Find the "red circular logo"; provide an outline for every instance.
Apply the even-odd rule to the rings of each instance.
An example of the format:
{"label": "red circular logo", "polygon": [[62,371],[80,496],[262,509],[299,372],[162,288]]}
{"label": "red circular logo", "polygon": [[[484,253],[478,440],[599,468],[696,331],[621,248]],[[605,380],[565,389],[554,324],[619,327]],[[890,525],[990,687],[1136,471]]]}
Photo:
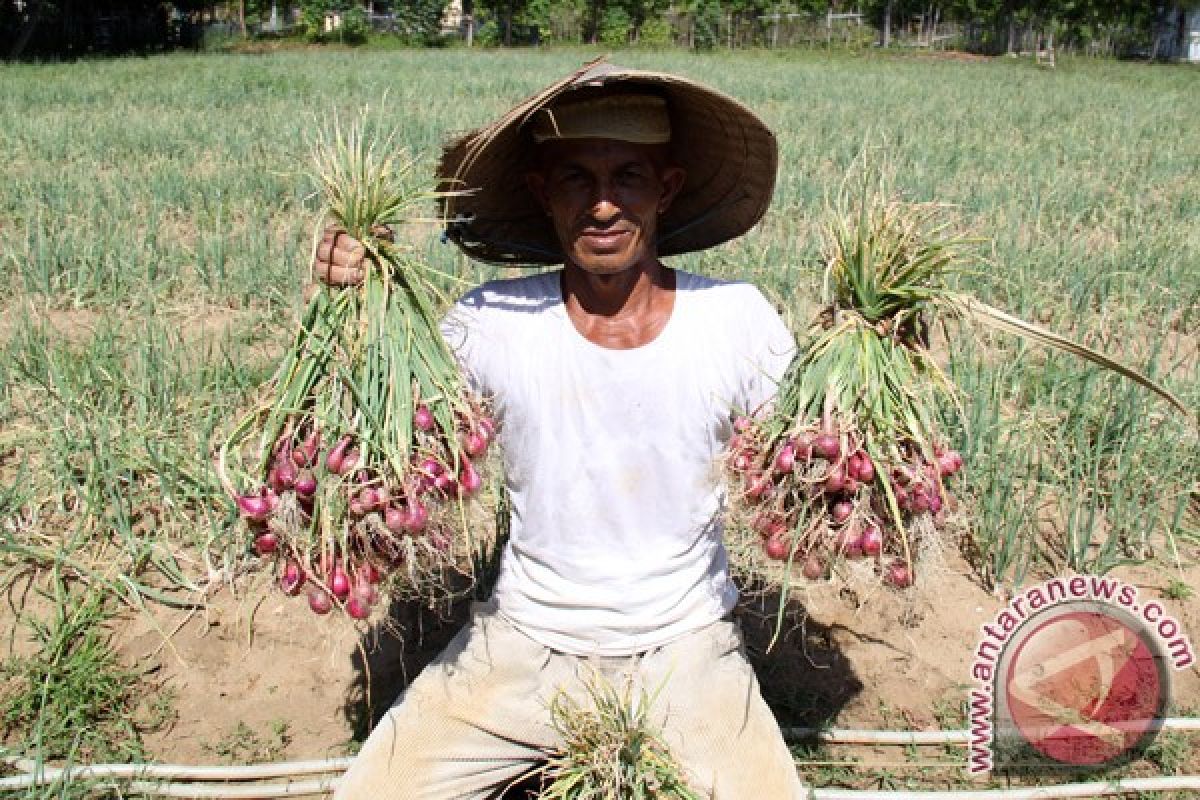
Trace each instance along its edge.
{"label": "red circular logo", "polygon": [[1038,752],[1059,763],[1071,765],[1101,765],[1120,758],[1147,744],[1161,725],[1168,695],[1167,674],[1157,643],[1147,638],[1135,618],[1112,607],[1091,603],[1063,605],[1032,620],[1015,634],[1005,652],[1005,666],[998,676],[1002,682],[1001,693],[1011,729]]}

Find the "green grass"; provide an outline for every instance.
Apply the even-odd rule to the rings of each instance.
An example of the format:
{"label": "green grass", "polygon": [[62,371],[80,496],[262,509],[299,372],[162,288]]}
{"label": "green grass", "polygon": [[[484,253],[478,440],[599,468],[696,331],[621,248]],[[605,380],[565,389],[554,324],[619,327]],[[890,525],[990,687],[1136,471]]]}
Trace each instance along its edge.
{"label": "green grass", "polygon": [[[86,580],[111,603],[191,602],[210,580],[231,576],[244,562],[247,551],[211,469],[213,447],[272,370],[300,311],[314,208],[305,141],[335,111],[351,116],[367,103],[379,109],[427,169],[444,135],[485,123],[520,98],[596,54],[586,50],[282,52],[268,55],[190,56],[6,67],[0,78],[0,267],[8,277],[0,305],[0,577],[56,569],[72,592]],[[865,142],[886,145],[898,187],[911,199],[954,203],[964,227],[992,243],[963,287],[996,306],[1108,351],[1161,381],[1192,408],[1199,407],[1200,259],[1200,138],[1194,135],[1199,86],[1195,69],[1066,59],[1052,72],[1013,60],[965,63],[910,57],[805,52],[714,54],[628,52],[619,62],[681,73],[721,88],[758,110],[780,135],[781,165],[773,207],[760,227],[734,244],[673,260],[680,267],[758,282],[802,325],[816,308],[818,233],[827,198]],[[1200,538],[1195,477],[1200,449],[1194,431],[1160,402],[1091,367],[1008,339],[956,330],[946,362],[962,389],[966,424],[948,422],[967,460],[968,551],[984,583],[1009,586],[1032,574],[1064,568],[1104,570],[1131,559],[1189,557]],[[472,282],[494,275],[424,229],[409,234],[420,255]],[[51,641],[79,623],[53,615],[41,621]],[[102,629],[102,614],[78,632]]]}
{"label": "green grass", "polygon": [[69,588],[58,576],[44,597],[53,610],[47,619],[25,619],[37,649],[29,656],[14,656],[0,663],[0,725],[6,738],[17,734],[25,755],[49,760],[70,759],[86,763],[105,760],[134,761],[143,757],[140,733],[138,675],[120,662],[111,648],[104,627],[107,617],[106,600],[101,591]]}
{"label": "green grass", "polygon": [[289,723],[285,720],[272,720],[266,731],[261,734],[242,720],[238,720],[232,728],[213,742],[202,744],[203,749],[212,756],[217,762],[232,765],[275,762],[283,760],[292,737]]}

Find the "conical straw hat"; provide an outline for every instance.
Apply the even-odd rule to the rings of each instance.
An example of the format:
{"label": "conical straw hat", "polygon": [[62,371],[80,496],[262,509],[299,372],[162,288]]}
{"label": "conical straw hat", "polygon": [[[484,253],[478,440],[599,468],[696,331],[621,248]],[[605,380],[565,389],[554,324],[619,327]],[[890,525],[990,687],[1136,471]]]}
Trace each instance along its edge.
{"label": "conical straw hat", "polygon": [[668,102],[672,134],[670,149],[672,160],[687,171],[685,186],[659,221],[658,255],[665,256],[705,249],[741,235],[759,221],[771,201],[777,167],[777,145],[774,135],[755,114],[737,101],[710,88],[673,75],[622,68],[599,59],[521,103],[495,123],[462,136],[446,146],[438,170],[441,190],[456,193],[441,200],[447,236],[471,257],[488,262],[511,264],[561,264],[563,254],[548,218],[526,187],[525,175],[533,166],[535,146],[525,126],[535,113],[574,92],[599,87],[628,86],[634,90],[659,92]]}

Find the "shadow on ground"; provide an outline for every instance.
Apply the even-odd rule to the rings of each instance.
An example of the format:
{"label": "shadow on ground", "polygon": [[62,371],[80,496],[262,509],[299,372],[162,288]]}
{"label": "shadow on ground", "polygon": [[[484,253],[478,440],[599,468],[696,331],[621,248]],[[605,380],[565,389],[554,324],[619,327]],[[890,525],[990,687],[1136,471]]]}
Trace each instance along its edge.
{"label": "shadow on ground", "polygon": [[[864,688],[834,640],[831,629],[815,622],[797,600],[789,601],[783,624],[776,637],[778,594],[763,593],[743,601],[736,613],[741,622],[748,656],[758,676],[762,693],[782,727],[821,727],[832,723],[842,708]],[[472,601],[468,597],[433,610],[416,602],[393,602],[388,625],[375,628],[362,640],[363,647],[353,656],[357,679],[346,697],[345,712],[361,742],[418,673],[431,662],[468,620]],[[533,779],[498,796],[496,800],[525,800],[538,797],[538,782]]]}

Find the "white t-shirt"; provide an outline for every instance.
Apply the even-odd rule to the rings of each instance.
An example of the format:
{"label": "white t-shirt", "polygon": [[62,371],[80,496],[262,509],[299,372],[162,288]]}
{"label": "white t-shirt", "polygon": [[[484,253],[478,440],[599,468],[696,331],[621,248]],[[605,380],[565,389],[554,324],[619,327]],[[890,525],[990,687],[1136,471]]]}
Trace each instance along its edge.
{"label": "white t-shirt", "polygon": [[466,294],[446,318],[442,329],[474,386],[493,401],[512,511],[511,532],[493,595],[500,613],[533,639],[554,650],[577,655],[628,655],[655,647],[719,619],[732,609],[737,598],[722,540],[723,488],[717,459],[730,435],[734,410],[754,409],[770,398],[794,351],[794,340],[774,309],[752,284],[717,281],[678,270],[675,303],[666,326],[653,341],[632,350],[607,349],[590,342],[575,329],[565,310],[558,271],[484,284]]}

